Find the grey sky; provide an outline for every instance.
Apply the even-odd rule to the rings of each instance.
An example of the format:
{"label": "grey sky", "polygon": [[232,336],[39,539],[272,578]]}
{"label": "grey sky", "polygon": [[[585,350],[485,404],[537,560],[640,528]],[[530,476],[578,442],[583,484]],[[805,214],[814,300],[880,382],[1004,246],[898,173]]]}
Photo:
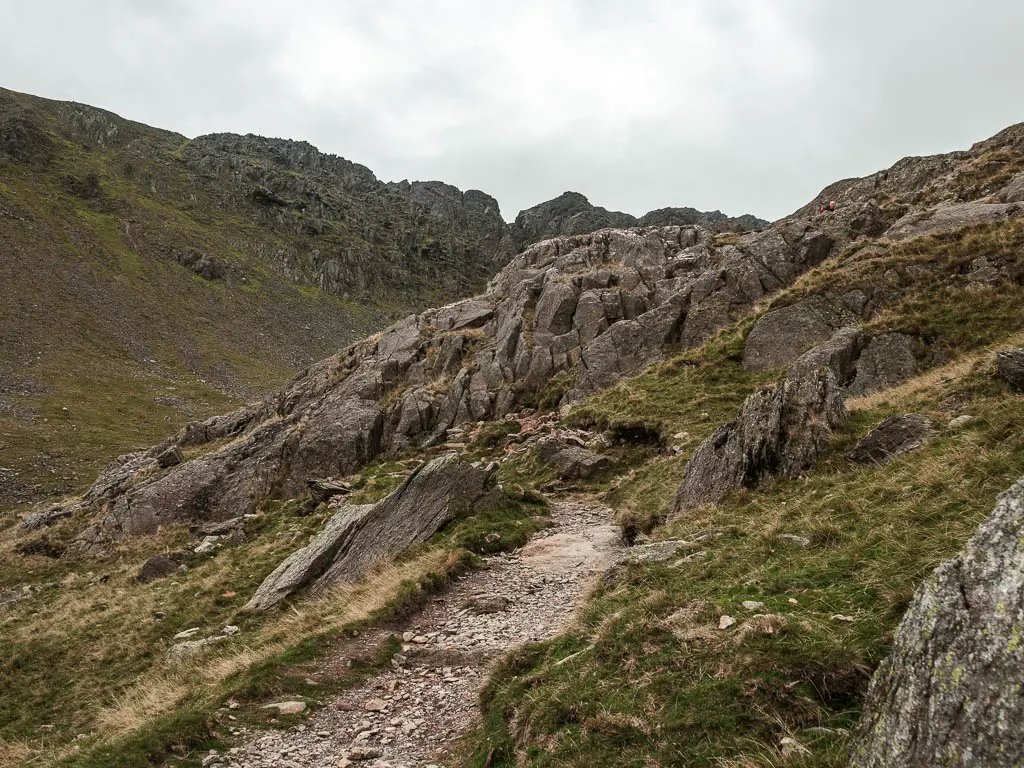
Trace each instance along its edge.
{"label": "grey sky", "polygon": [[690,206],[776,218],[800,206],[831,181],[880,169],[904,156],[957,150],[1024,119],[1024,4],[1020,0],[803,2],[784,0],[526,0],[498,3],[485,0],[147,0],[0,0],[0,85],[38,95],[80,101],[189,136],[225,130],[301,139],[368,166],[383,180],[437,179],[497,196],[507,220],[519,210],[573,188],[596,204],[637,214],[663,206]]}

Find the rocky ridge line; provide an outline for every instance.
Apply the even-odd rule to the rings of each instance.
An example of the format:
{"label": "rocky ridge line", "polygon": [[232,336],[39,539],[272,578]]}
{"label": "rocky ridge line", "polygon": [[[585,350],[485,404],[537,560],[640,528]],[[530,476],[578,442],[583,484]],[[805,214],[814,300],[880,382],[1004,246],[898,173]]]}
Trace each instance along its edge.
{"label": "rocky ridge line", "polygon": [[[536,400],[567,404],[628,376],[672,350],[697,346],[718,330],[748,315],[756,305],[851,243],[876,244],[903,235],[908,217],[945,231],[953,217],[963,225],[1024,214],[1022,204],[997,202],[1018,182],[1013,177],[1000,192],[969,202],[921,203],[921,186],[900,187],[903,178],[954,194],[951,182],[995,152],[1024,154],[1024,127],[1018,126],[956,158],[922,158],[902,162],[872,182],[850,182],[844,208],[823,216],[794,215],[760,231],[721,238],[698,226],[607,230],[540,242],[515,257],[480,296],[403,319],[385,331],[309,368],[276,396],[231,414],[191,425],[151,451],[128,455],[99,479],[74,509],[99,516],[100,522],[82,536],[87,545],[100,545],[106,536],[149,532],[172,521],[231,518],[252,510],[266,498],[301,494],[308,478],[347,475],[374,457],[441,442],[448,430],[468,422],[498,418]],[[170,469],[154,468],[155,456],[172,446],[199,446],[231,438],[232,442]],[[879,359],[877,347],[889,342],[872,339],[857,359]],[[864,310],[869,313],[884,305],[884,295]],[[864,376],[883,380],[876,367]],[[795,349],[775,361],[783,365]]]}
{"label": "rocky ridge line", "polygon": [[1024,764],[1024,740],[1019,737],[1024,710],[1020,693],[1024,684],[1024,552],[1024,478],[1002,495],[994,510],[959,556],[942,563],[918,590],[897,631],[892,652],[877,670],[868,693],[865,710],[854,741],[852,767],[923,768],[936,765],[1007,766]]}

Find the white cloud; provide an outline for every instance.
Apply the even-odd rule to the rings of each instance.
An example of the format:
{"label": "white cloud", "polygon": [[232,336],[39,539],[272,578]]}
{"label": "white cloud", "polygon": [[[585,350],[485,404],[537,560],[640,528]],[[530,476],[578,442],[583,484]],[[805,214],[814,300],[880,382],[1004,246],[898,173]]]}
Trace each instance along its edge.
{"label": "white cloud", "polygon": [[0,84],[54,98],[73,98],[187,134],[225,130],[301,138],[373,168],[383,178],[439,178],[459,186],[481,188],[498,197],[506,216],[567,189],[582,191],[598,204],[639,213],[664,205],[690,205],[778,217],[839,177],[870,172],[908,153],[946,151],[967,145],[1022,117],[1016,96],[1024,64],[1018,33],[1024,23],[1024,6],[1015,0],[984,0],[970,5],[940,0],[923,7],[917,0],[873,0],[844,4],[799,3],[794,0],[525,0],[515,3],[457,0],[309,0],[284,4],[260,0],[166,0],[162,2],[43,0],[0,0]]}

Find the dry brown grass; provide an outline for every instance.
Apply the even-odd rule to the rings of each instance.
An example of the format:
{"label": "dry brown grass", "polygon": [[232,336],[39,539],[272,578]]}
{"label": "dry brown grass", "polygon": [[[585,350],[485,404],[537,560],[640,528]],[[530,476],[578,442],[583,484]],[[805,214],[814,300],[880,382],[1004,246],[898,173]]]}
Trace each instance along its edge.
{"label": "dry brown grass", "polygon": [[189,694],[213,694],[219,683],[236,673],[251,667],[285,651],[296,639],[330,631],[367,618],[393,598],[402,583],[442,568],[447,557],[444,551],[433,551],[402,565],[384,564],[358,583],[340,586],[327,592],[318,599],[306,601],[271,617],[255,635],[247,638],[243,648],[201,655],[182,663],[163,662],[128,689],[113,705],[100,708],[96,716],[96,726],[105,738],[119,737],[143,728],[155,719],[172,711]]}
{"label": "dry brown grass", "polygon": [[944,383],[952,382],[964,378],[977,366],[992,358],[1000,351],[1024,345],[1024,333],[1018,333],[1010,336],[1004,341],[980,351],[962,356],[947,365],[932,369],[893,388],[847,400],[846,405],[847,410],[852,412],[876,409],[886,403],[896,409],[908,404],[922,395]]}

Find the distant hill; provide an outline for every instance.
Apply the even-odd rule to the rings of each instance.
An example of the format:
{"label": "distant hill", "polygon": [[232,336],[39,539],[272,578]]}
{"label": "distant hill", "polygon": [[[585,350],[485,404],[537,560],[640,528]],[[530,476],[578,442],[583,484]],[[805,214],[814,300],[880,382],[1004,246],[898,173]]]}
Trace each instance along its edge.
{"label": "distant hill", "polygon": [[[565,227],[558,205],[533,209],[537,232],[523,232],[505,223],[496,200],[481,191],[463,191],[439,181],[383,183],[367,168],[303,142],[223,133],[190,139],[81,104],[52,101],[0,88],[0,506],[76,488],[118,453],[144,445],[182,424],[265,394],[302,368],[406,314],[478,292],[521,246]],[[609,225],[601,215],[574,223],[575,231]],[[615,225],[636,224],[630,216]]]}

